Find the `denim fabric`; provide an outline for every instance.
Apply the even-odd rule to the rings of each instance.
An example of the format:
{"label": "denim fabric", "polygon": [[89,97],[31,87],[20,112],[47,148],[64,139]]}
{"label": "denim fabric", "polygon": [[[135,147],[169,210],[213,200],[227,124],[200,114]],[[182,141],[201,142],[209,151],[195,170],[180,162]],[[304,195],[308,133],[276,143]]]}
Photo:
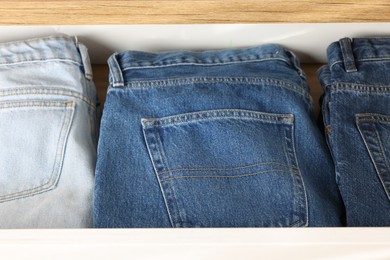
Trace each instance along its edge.
{"label": "denim fabric", "polygon": [[23,41],[0,44],[0,197],[0,228],[47,228],[92,227],[92,197],[97,144],[96,98],[95,88],[91,79],[91,69],[87,52],[85,46],[65,37],[49,37]]}
{"label": "denim fabric", "polygon": [[265,45],[255,48],[197,52],[182,51],[159,53],[129,51],[112,55],[109,60],[110,72],[110,84],[104,110],[99,141],[94,200],[94,227],[249,227],[272,226],[283,227],[310,226],[342,226],[343,208],[335,181],[334,166],[325,142],[314,120],[312,103],[304,75],[295,56],[278,45]]}
{"label": "denim fabric", "polygon": [[324,122],[327,129],[327,139],[335,161],[336,175],[337,181],[346,209],[347,226],[390,226],[390,218],[390,100],[390,38],[352,39],[345,38],[331,44],[328,49],[328,55],[329,65],[322,68],[319,72],[319,77],[326,93],[323,100],[323,108]]}

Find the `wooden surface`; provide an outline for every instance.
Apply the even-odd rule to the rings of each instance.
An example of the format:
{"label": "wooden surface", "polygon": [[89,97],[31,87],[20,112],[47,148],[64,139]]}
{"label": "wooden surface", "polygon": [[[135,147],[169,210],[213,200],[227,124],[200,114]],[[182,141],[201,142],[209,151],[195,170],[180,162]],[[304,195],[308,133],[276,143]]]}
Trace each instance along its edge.
{"label": "wooden surface", "polygon": [[173,24],[238,23],[290,23],[313,22],[383,22],[390,21],[390,0],[364,0],[360,1],[352,0],[345,1],[333,0],[319,0],[315,1],[303,0],[290,1],[274,0],[169,0],[162,1],[142,0],[118,0],[112,1],[100,0],[96,1],[78,0],[66,0],[36,1],[23,0],[19,1],[0,1],[0,25],[64,25],[87,24]]}
{"label": "wooden surface", "polygon": [[[307,81],[310,87],[310,92],[312,96],[314,104],[316,116],[319,112],[319,104],[318,102],[319,98],[323,92],[317,77],[317,71],[322,64],[302,64],[302,68],[305,72],[307,77]],[[96,86],[99,99],[103,106],[106,97],[106,93],[108,85],[108,75],[109,71],[107,65],[93,65],[94,81]]]}

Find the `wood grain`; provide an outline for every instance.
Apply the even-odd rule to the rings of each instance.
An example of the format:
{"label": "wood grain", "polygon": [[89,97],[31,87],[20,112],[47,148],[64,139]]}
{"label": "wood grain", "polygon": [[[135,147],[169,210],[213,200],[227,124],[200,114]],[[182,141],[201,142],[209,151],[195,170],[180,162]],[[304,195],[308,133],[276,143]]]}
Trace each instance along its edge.
{"label": "wood grain", "polygon": [[103,0],[97,1],[75,0],[35,1],[22,0],[20,1],[0,1],[0,25],[46,25],[105,24],[192,24],[219,23],[290,23],[313,22],[385,22],[390,21],[390,1],[384,0],[365,0],[361,1],[351,0],[346,1],[330,0],[313,1],[303,0],[292,1],[272,0],[188,0],[168,0],[164,1],[142,0],[127,1],[123,0],[107,1]]}

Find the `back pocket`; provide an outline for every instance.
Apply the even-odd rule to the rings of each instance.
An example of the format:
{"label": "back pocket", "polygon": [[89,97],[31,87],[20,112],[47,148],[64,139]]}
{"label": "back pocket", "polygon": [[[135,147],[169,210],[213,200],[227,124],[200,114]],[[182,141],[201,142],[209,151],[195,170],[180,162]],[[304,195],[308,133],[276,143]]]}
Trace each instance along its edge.
{"label": "back pocket", "polygon": [[0,203],[7,201],[35,195],[53,189],[56,185],[60,177],[66,142],[73,116],[75,103],[62,101],[11,101],[9,102],[0,102],[0,175]]}
{"label": "back pocket", "polygon": [[191,113],[156,119],[142,119],[145,140],[164,197],[171,222],[174,227],[240,227],[275,226],[303,226],[307,224],[306,197],[303,183],[296,159],[294,145],[294,115],[271,114],[244,110],[225,109]]}
{"label": "back pocket", "polygon": [[388,158],[390,158],[390,116],[383,115],[377,114],[356,114],[356,123],[375,168],[376,172],[390,201],[390,170]]}

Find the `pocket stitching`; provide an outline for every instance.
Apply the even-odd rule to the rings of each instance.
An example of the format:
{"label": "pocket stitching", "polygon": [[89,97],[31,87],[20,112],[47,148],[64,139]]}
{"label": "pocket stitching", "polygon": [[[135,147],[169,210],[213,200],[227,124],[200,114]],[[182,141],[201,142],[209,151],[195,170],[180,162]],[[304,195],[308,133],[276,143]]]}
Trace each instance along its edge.
{"label": "pocket stitching", "polygon": [[[165,153],[163,149],[160,137],[157,132],[157,128],[156,125],[153,125],[154,136],[156,137],[159,148],[159,153],[162,161],[166,169],[169,170],[169,167],[167,163]],[[170,187],[168,187],[171,191],[171,197],[173,198],[175,205],[175,209],[177,217],[178,222],[179,222],[180,226],[183,226],[184,222],[182,218],[180,208],[178,205],[174,187],[174,185],[170,185]],[[171,219],[172,215],[171,211],[170,211],[169,207],[167,207],[167,211]],[[158,172],[159,171],[156,171],[156,175],[161,184],[162,183],[159,177]],[[165,190],[162,186],[163,190],[163,193],[165,194]],[[172,220],[172,227],[174,223]],[[165,195],[164,194],[164,199],[166,197]]]}
{"label": "pocket stitching", "polygon": [[[151,133],[147,133],[146,125],[144,125],[142,119],[140,123],[144,126],[143,129],[144,140],[145,140],[147,151],[151,160],[151,161],[157,181],[159,185],[162,196],[165,204],[165,208],[167,211],[168,216],[172,227],[175,227],[173,218],[172,214],[168,205],[168,199],[166,195],[165,188],[163,187],[158,174],[159,170],[157,168],[155,156],[156,152],[160,158],[158,158],[162,161],[161,155],[158,150],[158,148],[152,146],[150,139],[155,139],[156,133],[156,126],[152,124],[153,130],[153,134],[150,138]],[[177,216],[180,212],[176,212]],[[181,222],[179,217],[179,223],[183,223]],[[175,200],[175,204],[177,205],[177,203]]]}
{"label": "pocket stitching", "polygon": [[[285,172],[290,173],[296,196],[294,197],[296,212],[304,211],[302,217],[302,212],[298,215],[298,219],[287,226],[296,226],[298,222],[302,226],[308,226],[307,210],[307,199],[306,190],[304,186],[303,179],[298,169],[294,166],[297,165],[297,160],[295,152],[295,144],[293,132],[294,132],[293,122],[294,116],[289,114],[272,114],[272,116],[277,116],[278,121],[274,120],[271,122],[263,117],[253,117],[249,118],[258,120],[264,123],[269,123],[276,122],[285,127],[290,127],[291,129],[290,134],[292,139],[291,143],[292,147],[292,151],[287,151],[290,155],[288,159],[289,165],[288,164],[289,171],[282,171]],[[157,127],[163,128],[166,125],[176,125],[175,122],[171,122],[170,118],[182,118],[187,119],[186,115],[190,115],[194,113],[190,113],[169,117],[153,119],[142,118],[141,122],[143,126],[145,139],[149,139],[145,136],[151,133],[147,133],[147,129],[153,129],[154,138],[158,138],[158,142],[159,150],[162,151],[162,146],[160,137],[157,131]],[[165,188],[162,186],[164,182],[181,178],[192,178],[190,177],[198,178],[198,176],[189,176],[175,177],[163,180],[160,179],[161,173],[171,173],[180,169],[172,170],[166,170],[160,173],[155,167],[155,172],[160,184],[160,188],[163,193],[167,210],[169,214],[172,226],[182,226],[184,222],[181,217],[180,210],[177,206],[176,196],[174,195],[172,187],[166,187],[171,190],[171,195],[175,201],[176,213],[180,221],[174,225],[173,219],[171,217],[170,212],[165,195]],[[191,118],[190,122],[198,121],[199,120],[233,118],[239,120],[249,119],[244,113],[251,113],[251,111],[243,110],[235,110],[239,114],[224,110],[218,110],[219,111],[230,113],[228,116],[220,117],[212,116],[212,112],[218,111],[216,110],[211,110],[206,112],[202,111],[196,113],[207,115],[206,117],[200,118],[195,117]],[[147,148],[153,164],[154,166],[154,156],[151,155],[150,144],[149,140],[147,140],[148,147]],[[282,138],[286,138],[286,132],[283,128],[279,130],[283,132],[281,136]],[[256,112],[267,116],[271,115],[266,113]],[[161,124],[165,118],[168,124]],[[302,191],[300,192],[297,186],[302,186]],[[207,178],[211,176],[202,176],[202,178]],[[166,164],[162,168],[168,168]],[[212,178],[219,178],[219,176],[211,177]],[[297,182],[298,177],[301,181]],[[292,159],[295,163],[291,162]],[[284,146],[286,145],[284,140]],[[162,156],[161,152],[159,156]]]}
{"label": "pocket stitching", "polygon": [[240,167],[228,168],[178,168],[176,169],[163,171],[158,174],[160,175],[180,171],[232,171],[237,170],[250,168],[258,166],[270,164],[273,165],[278,165],[288,167],[292,167],[296,168],[294,166],[290,166],[282,163],[274,162],[263,162],[265,163],[254,164]]}
{"label": "pocket stitching", "polygon": [[218,109],[216,110],[202,111],[182,114],[173,116],[169,116],[160,118],[142,118],[141,121],[145,127],[149,125],[164,127],[162,126],[170,126],[178,124],[198,121],[202,120],[231,118],[236,119],[252,119],[263,122],[278,123],[286,124],[291,125],[294,117],[292,114],[278,114],[259,112],[241,109]]}
{"label": "pocket stitching", "polygon": [[[54,164],[52,172],[48,181],[42,185],[29,189],[0,196],[0,203],[14,200],[32,196],[51,190],[55,187],[58,182],[61,172],[63,161],[64,152],[68,136],[74,113],[75,102],[65,102],[60,105],[60,101],[53,101],[55,102],[47,101],[36,101],[39,102],[53,104],[49,106],[41,105],[40,106],[34,105],[16,106],[4,107],[0,108],[0,109],[13,108],[27,107],[64,108],[65,110],[63,121],[57,143],[57,147],[56,152],[56,156],[54,160]],[[56,180],[52,183],[51,183],[55,173],[54,173],[57,168],[58,172]],[[63,146],[60,158],[56,158],[58,155],[58,151],[61,146]],[[61,138],[65,139],[64,140],[62,145],[60,145]],[[25,103],[23,102],[13,102],[16,103]],[[68,125],[66,130],[63,128]],[[55,167],[56,163],[59,166]],[[53,105],[57,103],[59,105]],[[65,111],[69,109],[71,111]],[[31,102],[30,100],[26,102]]]}
{"label": "pocket stitching", "polygon": [[220,179],[230,179],[247,177],[272,172],[281,172],[291,174],[289,171],[285,170],[279,170],[274,169],[270,170],[266,170],[252,173],[246,174],[237,175],[231,176],[210,176],[212,175],[204,176],[181,176],[169,178],[162,180],[160,180],[160,182],[164,182],[179,179],[194,178],[205,179],[203,178]]}
{"label": "pocket stitching", "polygon": [[[294,185],[295,194],[294,198],[294,202],[295,206],[298,219],[289,225],[294,226],[299,223],[304,223],[298,226],[308,226],[308,205],[306,189],[304,185],[304,182],[298,166],[298,161],[296,155],[295,142],[294,133],[295,131],[294,124],[290,124],[286,131],[286,126],[280,128],[281,136],[285,138],[284,143],[283,141],[283,146],[285,150],[286,159],[289,165],[290,173],[292,177]],[[303,199],[303,209],[301,210],[302,206],[301,201],[299,201]],[[303,216],[298,215],[303,210]],[[292,151],[289,151],[289,146],[291,146]],[[299,187],[302,187],[302,191],[300,191]]]}
{"label": "pocket stitching", "polygon": [[[377,175],[388,198],[389,200],[390,198],[390,192],[389,187],[385,183],[382,177],[382,172],[378,167],[377,162],[373,156],[373,152],[371,147],[367,142],[360,125],[359,122],[367,122],[369,121],[373,123],[378,122],[382,122],[382,120],[380,120],[381,116],[378,116],[378,120],[377,121],[374,117],[377,115],[372,115],[366,116],[369,118],[363,118],[368,114],[357,114],[356,117],[356,123],[360,134],[367,149],[369,153],[370,158],[373,164],[376,171]],[[376,127],[374,124],[375,133],[375,137],[378,142],[378,148],[380,151],[380,156],[381,156],[387,170],[390,171],[390,169],[387,159],[386,161],[386,156],[384,155],[383,146],[382,142]],[[387,123],[389,122],[384,122]]]}

